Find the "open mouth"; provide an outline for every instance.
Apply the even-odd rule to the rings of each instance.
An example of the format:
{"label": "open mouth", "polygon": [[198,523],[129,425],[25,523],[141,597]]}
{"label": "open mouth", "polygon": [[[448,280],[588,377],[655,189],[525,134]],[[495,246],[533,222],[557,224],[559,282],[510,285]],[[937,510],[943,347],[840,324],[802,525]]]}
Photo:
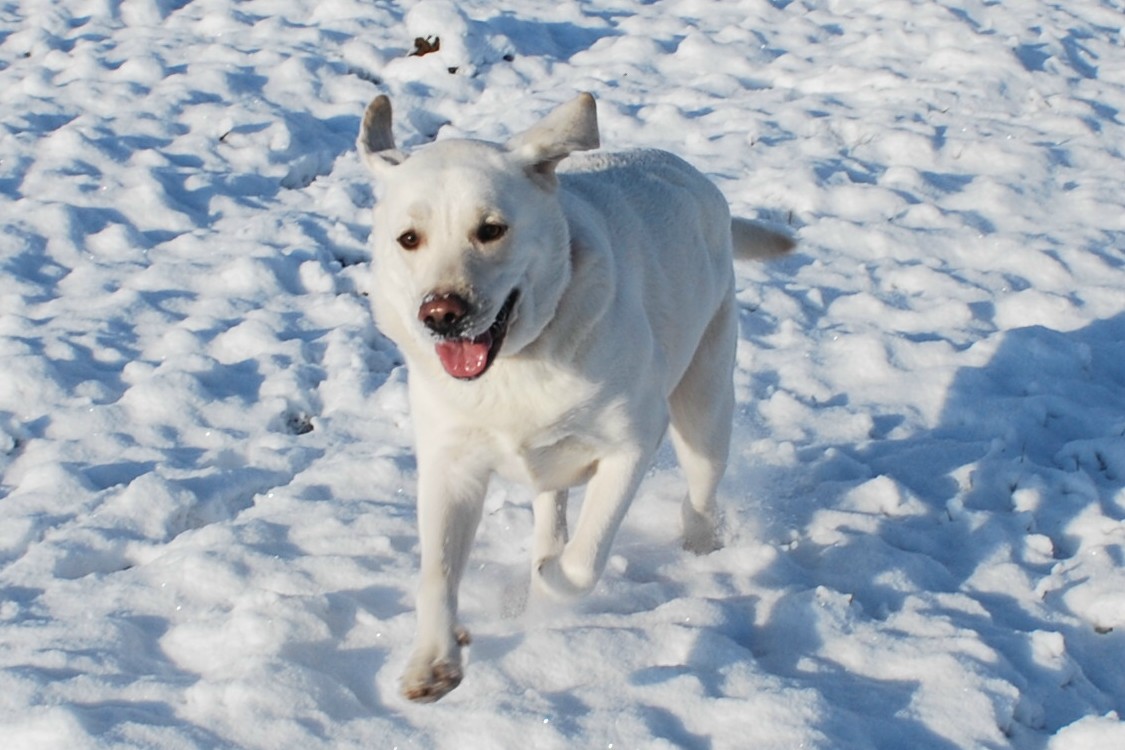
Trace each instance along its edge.
{"label": "open mouth", "polygon": [[454,338],[443,340],[435,345],[436,352],[446,372],[457,379],[466,380],[476,379],[486,372],[499,352],[508,329],[512,311],[519,295],[517,290],[513,290],[505,301],[493,322],[487,330],[474,338]]}

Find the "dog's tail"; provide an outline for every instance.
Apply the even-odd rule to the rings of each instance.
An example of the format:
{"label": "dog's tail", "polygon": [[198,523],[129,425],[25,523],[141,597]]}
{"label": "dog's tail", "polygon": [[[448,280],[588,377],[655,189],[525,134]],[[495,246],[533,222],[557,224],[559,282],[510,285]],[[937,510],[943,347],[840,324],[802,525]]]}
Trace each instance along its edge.
{"label": "dog's tail", "polygon": [[734,217],[731,224],[733,252],[734,258],[741,260],[767,260],[782,256],[792,250],[796,245],[796,241],[789,235],[743,218]]}

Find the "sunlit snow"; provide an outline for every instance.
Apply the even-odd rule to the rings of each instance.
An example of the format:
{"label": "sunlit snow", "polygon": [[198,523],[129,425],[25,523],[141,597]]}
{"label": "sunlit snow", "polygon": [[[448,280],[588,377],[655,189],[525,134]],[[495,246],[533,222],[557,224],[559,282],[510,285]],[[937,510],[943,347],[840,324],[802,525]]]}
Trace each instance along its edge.
{"label": "sunlit snow", "polygon": [[[516,0],[510,3],[365,0],[13,0],[0,4],[0,748],[30,748],[535,748],[1108,749],[1125,746],[1125,249],[1125,8],[1119,0],[1067,2],[775,0]],[[723,492],[727,547],[698,559],[678,548],[681,480],[669,449],[646,478],[596,592],[573,607],[523,609],[532,518],[525,490],[501,483],[492,488],[460,603],[474,638],[464,684],[436,706],[412,706],[397,691],[414,630],[415,476],[402,361],[370,321],[367,236],[374,193],[352,147],[364,107],[379,92],[394,101],[397,139],[408,149],[447,136],[502,140],[584,89],[597,97],[604,148],[668,148],[714,178],[738,214],[788,227],[801,244],[789,259],[737,268],[742,308],[735,451]],[[415,38],[441,40],[437,51],[418,56]]]}

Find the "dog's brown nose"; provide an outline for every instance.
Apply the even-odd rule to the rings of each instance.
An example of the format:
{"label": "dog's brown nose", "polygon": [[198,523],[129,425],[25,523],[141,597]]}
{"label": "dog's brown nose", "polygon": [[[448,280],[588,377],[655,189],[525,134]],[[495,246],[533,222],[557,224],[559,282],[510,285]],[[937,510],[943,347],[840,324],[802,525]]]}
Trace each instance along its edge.
{"label": "dog's brown nose", "polygon": [[431,332],[443,337],[452,337],[459,333],[462,322],[470,312],[470,304],[462,297],[453,293],[429,295],[423,302],[418,311],[418,318]]}

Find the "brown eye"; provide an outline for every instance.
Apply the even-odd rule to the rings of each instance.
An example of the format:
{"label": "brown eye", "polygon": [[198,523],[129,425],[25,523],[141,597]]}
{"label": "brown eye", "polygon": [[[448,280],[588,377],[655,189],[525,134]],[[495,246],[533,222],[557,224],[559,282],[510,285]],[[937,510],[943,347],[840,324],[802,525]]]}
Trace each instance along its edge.
{"label": "brown eye", "polygon": [[483,243],[488,243],[496,241],[506,234],[508,227],[502,223],[492,222],[486,222],[481,224],[477,231],[476,235],[478,240]]}
{"label": "brown eye", "polygon": [[416,250],[422,242],[418,234],[413,230],[408,230],[402,233],[397,239],[398,244],[405,250]]}

